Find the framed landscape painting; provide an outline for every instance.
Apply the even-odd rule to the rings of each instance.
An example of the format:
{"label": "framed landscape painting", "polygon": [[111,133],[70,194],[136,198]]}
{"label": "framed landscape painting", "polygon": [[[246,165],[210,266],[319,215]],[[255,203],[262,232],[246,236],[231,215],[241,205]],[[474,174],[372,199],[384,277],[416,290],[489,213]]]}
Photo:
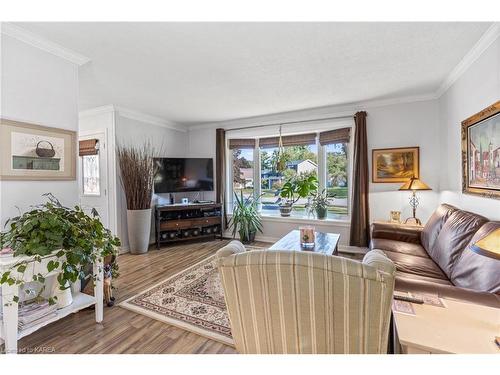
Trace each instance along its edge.
{"label": "framed landscape painting", "polygon": [[76,132],[67,130],[14,121],[0,119],[0,179],[5,180],[76,180]]}
{"label": "framed landscape painting", "polygon": [[467,119],[462,122],[462,168],[463,172],[462,189],[463,193],[479,195],[492,198],[500,199],[500,100],[494,104]]}
{"label": "framed landscape painting", "polygon": [[419,147],[408,147],[406,148],[398,148],[376,149],[372,149],[372,182],[377,183],[394,183],[405,182],[414,177],[419,178]]}

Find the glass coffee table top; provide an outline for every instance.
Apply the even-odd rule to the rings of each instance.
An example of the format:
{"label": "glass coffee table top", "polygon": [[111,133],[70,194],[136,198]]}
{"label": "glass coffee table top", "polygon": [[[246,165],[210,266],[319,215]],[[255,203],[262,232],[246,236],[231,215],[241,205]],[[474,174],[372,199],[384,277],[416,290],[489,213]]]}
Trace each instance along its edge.
{"label": "glass coffee table top", "polygon": [[301,246],[300,231],[298,230],[293,230],[279,240],[270,247],[269,250],[278,250],[301,251],[307,251],[325,254],[328,255],[338,255],[338,243],[340,238],[340,234],[320,232],[315,231],[315,246],[311,248],[306,248]]}

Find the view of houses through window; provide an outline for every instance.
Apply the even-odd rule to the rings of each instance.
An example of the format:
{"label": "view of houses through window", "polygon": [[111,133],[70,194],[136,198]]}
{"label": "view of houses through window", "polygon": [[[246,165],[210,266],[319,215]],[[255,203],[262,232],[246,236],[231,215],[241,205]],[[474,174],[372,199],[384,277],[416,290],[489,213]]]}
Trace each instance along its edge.
{"label": "view of houses through window", "polygon": [[[313,175],[318,177],[318,168],[317,145],[311,145],[309,146],[292,146],[284,147],[284,153],[286,162],[284,171],[280,172],[276,170],[276,159],[278,155],[278,148],[260,148],[261,171],[260,178],[261,176],[262,207],[263,211],[277,211],[281,200],[280,195],[281,188],[286,181],[293,177],[299,176],[302,177]],[[307,198],[300,198],[294,206],[296,212],[304,212]]]}
{"label": "view of houses through window", "polygon": [[[328,209],[328,217],[342,219],[348,215],[349,163],[348,143],[340,142],[320,146],[316,144],[308,145],[285,146],[283,150],[285,157],[285,171],[279,172],[276,167],[279,147],[262,147],[258,149],[258,156],[260,160],[260,170],[259,181],[254,181],[255,177],[254,169],[259,160],[254,161],[254,148],[234,148],[230,150],[232,154],[232,191],[230,195],[243,193],[244,197],[249,197],[255,194],[259,190],[261,197],[261,209],[263,214],[279,216],[279,205],[282,201],[280,194],[283,184],[290,179],[296,177],[304,177],[313,175],[324,182],[320,189],[326,188],[331,203]],[[305,208],[309,198],[300,198],[294,205],[294,211],[292,216],[305,217],[309,214]],[[319,152],[318,147],[323,147],[323,152]],[[320,174],[325,177],[320,179]],[[259,185],[260,189],[256,189]]]}

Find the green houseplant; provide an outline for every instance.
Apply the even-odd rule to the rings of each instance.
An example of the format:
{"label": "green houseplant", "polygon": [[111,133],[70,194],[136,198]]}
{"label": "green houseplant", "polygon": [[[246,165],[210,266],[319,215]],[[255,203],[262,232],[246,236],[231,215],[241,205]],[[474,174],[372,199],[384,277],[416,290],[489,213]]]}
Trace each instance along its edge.
{"label": "green houseplant", "polygon": [[235,202],[232,217],[229,224],[229,228],[232,228],[233,239],[238,231],[242,243],[250,243],[254,241],[257,230],[262,233],[262,223],[258,211],[258,202],[260,198],[254,199],[252,196],[245,198],[242,191],[240,191],[240,195],[234,192]]}
{"label": "green houseplant", "polygon": [[312,192],[317,191],[318,183],[316,176],[312,175],[300,175],[291,178],[285,182],[281,190],[280,195],[284,200],[280,203],[279,207],[281,216],[285,217],[290,216],[293,206],[300,198],[305,198],[309,196]]}
{"label": "green houseplant", "polygon": [[[50,261],[46,264],[47,272],[34,274],[33,280],[43,285],[47,274],[57,269],[61,270],[57,277],[60,289],[64,290],[70,287],[70,282],[76,282],[79,278],[83,278],[85,268],[99,258],[103,258],[109,255],[116,255],[120,242],[101,222],[96,211],[92,210],[92,216],[87,215],[78,205],[73,208],[64,207],[51,193],[44,194],[48,201],[16,217],[9,219],[6,225],[8,229],[0,234],[0,248],[12,248],[14,258],[25,256],[37,262],[42,263],[43,259],[51,257]],[[22,287],[25,283],[24,276],[28,261],[21,260],[0,275],[0,284],[17,284]],[[114,264],[112,271],[114,277],[118,277],[118,266]],[[19,296],[13,296],[13,301],[18,302]],[[52,304],[56,302],[52,298],[48,300]]]}
{"label": "green houseplant", "polygon": [[335,194],[329,196],[325,188],[321,192],[317,192],[311,196],[311,200],[308,209],[315,212],[318,219],[326,219],[327,215],[328,209],[331,203],[330,200],[335,197]]}

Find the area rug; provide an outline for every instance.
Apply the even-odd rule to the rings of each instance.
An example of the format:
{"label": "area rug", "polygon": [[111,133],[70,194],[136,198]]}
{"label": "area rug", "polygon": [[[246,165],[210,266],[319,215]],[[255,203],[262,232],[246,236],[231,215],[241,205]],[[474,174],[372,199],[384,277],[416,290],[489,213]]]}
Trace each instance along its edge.
{"label": "area rug", "polygon": [[[231,334],[230,324],[225,304],[223,290],[216,264],[215,254],[190,267],[121,303],[120,306],[135,312],[201,335],[228,345],[234,346]],[[247,246],[247,250],[262,250],[266,248],[252,246]]]}

